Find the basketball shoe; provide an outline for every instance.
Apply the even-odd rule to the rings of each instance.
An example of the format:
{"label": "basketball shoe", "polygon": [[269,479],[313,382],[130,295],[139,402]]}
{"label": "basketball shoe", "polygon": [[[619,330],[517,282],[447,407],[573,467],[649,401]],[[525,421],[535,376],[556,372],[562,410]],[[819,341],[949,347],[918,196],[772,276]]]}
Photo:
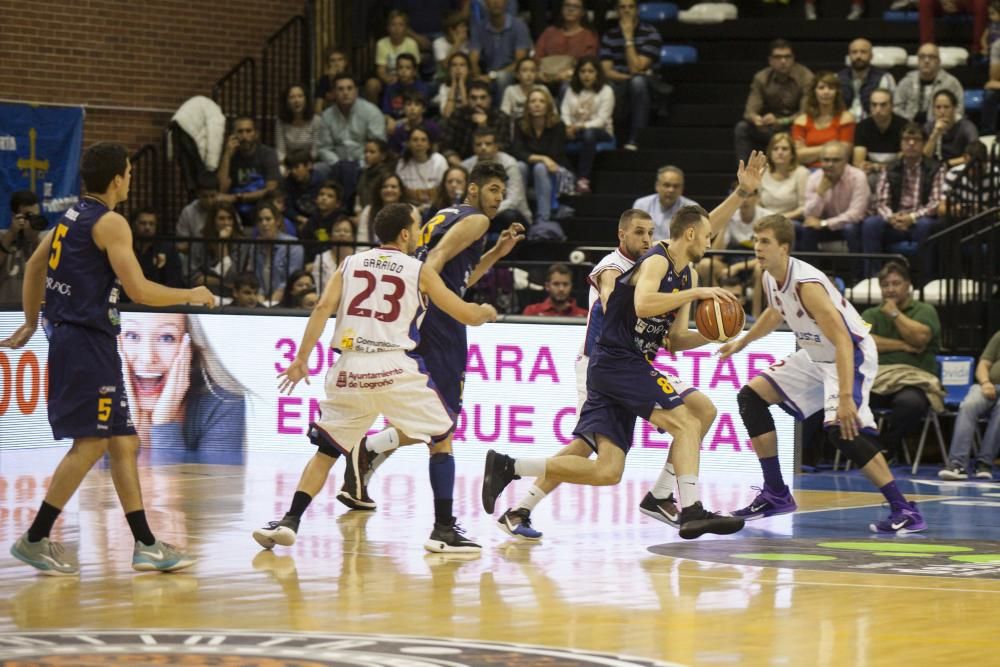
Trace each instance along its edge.
{"label": "basketball shoe", "polygon": [[30,542],[26,532],[10,548],[11,555],[25,563],[37,569],[43,574],[51,576],[79,576],[79,566],[66,556],[66,550],[60,543],[51,541],[47,538],[43,538],[37,542]]}
{"label": "basketball shoe", "polygon": [[745,523],[744,518],[724,515],[705,510],[700,501],[681,510],[679,519],[679,536],[684,539],[694,539],[705,533],[711,533],[723,535],[735,533],[744,527]]}
{"label": "basketball shoe", "polygon": [[534,529],[531,524],[530,514],[530,510],[523,508],[508,509],[501,517],[498,521],[498,525],[504,532],[513,537],[533,541],[541,539],[543,533]]}
{"label": "basketball shoe", "polygon": [[641,513],[674,527],[679,527],[679,516],[680,512],[672,492],[666,499],[656,499],[649,491],[640,504],[639,508]]}
{"label": "basketball shoe", "polygon": [[464,531],[452,516],[450,524],[435,523],[430,537],[424,544],[425,550],[436,553],[477,553],[481,551],[481,546],[466,536]]}
{"label": "basketball shoe", "polygon": [[870,524],[871,531],[876,533],[903,534],[918,532],[925,530],[927,526],[915,503],[908,502],[903,505],[891,508],[891,512],[888,518],[874,523]]}
{"label": "basketball shoe", "polygon": [[253,530],[253,538],[265,549],[272,549],[275,545],[290,546],[294,544],[298,528],[300,523],[300,519],[286,514],[281,520],[268,522],[264,527]]}
{"label": "basketball shoe", "polygon": [[788,486],[782,494],[777,494],[770,490],[765,483],[764,487],[750,487],[757,490],[758,494],[748,506],[731,512],[731,516],[742,518],[747,521],[794,512],[798,508]]}
{"label": "basketball shoe", "polygon": [[520,478],[515,474],[514,459],[506,455],[490,449],[487,453],[482,490],[482,503],[487,513],[492,514],[495,509],[496,500],[506,486],[512,481]]}
{"label": "basketball shoe", "polygon": [[157,571],[170,572],[179,570],[189,567],[197,562],[197,559],[183,552],[177,547],[157,539],[153,545],[145,545],[140,541],[136,541],[133,556],[132,566],[135,571]]}
{"label": "basketball shoe", "polygon": [[371,511],[376,509],[376,504],[367,494],[367,482],[370,477],[371,462],[375,455],[366,449],[366,437],[350,453],[346,458],[346,466],[342,488],[335,498],[339,501],[353,510]]}

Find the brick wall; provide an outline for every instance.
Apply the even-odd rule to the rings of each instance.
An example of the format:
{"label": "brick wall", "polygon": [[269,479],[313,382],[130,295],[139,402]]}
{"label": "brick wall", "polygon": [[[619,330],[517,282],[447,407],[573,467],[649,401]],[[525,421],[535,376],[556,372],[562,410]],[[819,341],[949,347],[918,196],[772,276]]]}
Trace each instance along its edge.
{"label": "brick wall", "polygon": [[233,1],[149,0],[126,2],[111,0],[52,0],[24,3],[0,0],[4,28],[0,33],[0,97],[14,100],[89,105],[114,108],[87,108],[84,130],[84,144],[104,140],[123,142],[131,151],[145,143],[156,142],[174,110],[186,99],[197,94],[210,95],[212,85],[245,55],[258,58],[265,39],[291,17],[302,11],[303,0],[249,0]]}

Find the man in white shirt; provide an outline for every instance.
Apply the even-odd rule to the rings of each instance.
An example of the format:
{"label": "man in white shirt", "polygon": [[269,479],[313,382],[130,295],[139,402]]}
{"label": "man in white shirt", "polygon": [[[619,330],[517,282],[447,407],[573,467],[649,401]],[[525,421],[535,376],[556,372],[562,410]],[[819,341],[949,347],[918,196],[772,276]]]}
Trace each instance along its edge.
{"label": "man in white shirt", "polygon": [[647,212],[654,222],[654,241],[669,238],[669,225],[674,214],[682,207],[692,205],[698,205],[697,202],[683,196],[684,184],[684,173],[679,167],[668,165],[658,169],[655,187],[656,193],[635,200],[632,207]]}

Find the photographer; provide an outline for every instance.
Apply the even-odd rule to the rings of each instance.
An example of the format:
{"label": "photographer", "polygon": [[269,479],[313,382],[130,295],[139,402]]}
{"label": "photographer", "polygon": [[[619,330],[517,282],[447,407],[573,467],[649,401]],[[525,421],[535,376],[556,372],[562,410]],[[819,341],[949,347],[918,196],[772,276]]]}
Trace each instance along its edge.
{"label": "photographer", "polygon": [[11,226],[4,230],[0,230],[0,303],[20,303],[24,264],[37,244],[40,232],[48,226],[48,220],[41,215],[39,200],[33,191],[17,191],[12,194],[10,203],[12,214]]}

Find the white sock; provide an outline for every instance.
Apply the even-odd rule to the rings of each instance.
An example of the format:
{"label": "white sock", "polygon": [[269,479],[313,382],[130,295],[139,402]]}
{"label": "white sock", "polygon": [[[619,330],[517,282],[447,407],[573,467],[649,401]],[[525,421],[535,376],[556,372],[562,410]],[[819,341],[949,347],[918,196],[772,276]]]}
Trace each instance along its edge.
{"label": "white sock", "polygon": [[516,474],[522,477],[540,477],[545,475],[546,458],[519,458],[515,460],[514,470]]}
{"label": "white sock", "polygon": [[516,509],[526,509],[530,511],[548,494],[535,485],[532,485],[529,489],[525,497],[520,501],[516,507]]}
{"label": "white sock", "polygon": [[400,439],[397,429],[390,427],[366,439],[366,450],[377,453],[383,453],[394,449],[398,447],[400,443]]}
{"label": "white sock", "polygon": [[681,508],[689,507],[700,501],[700,493],[698,483],[698,477],[695,475],[680,475],[677,479]]}
{"label": "white sock", "polygon": [[671,463],[667,462],[651,491],[651,493],[655,499],[660,500],[667,499],[674,490],[676,486],[676,478],[674,469]]}

